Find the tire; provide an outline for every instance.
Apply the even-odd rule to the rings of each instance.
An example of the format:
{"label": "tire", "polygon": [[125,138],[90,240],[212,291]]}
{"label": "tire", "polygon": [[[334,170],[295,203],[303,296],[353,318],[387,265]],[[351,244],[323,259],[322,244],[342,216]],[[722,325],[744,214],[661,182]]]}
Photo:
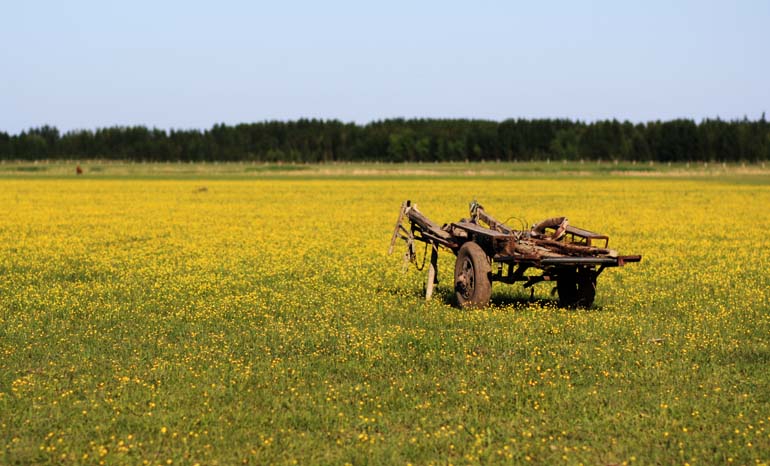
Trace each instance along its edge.
{"label": "tire", "polygon": [[455,265],[455,292],[457,303],[460,307],[467,308],[483,307],[487,305],[491,296],[492,284],[490,276],[491,272],[491,266],[486,254],[476,242],[467,242],[459,249]]}
{"label": "tire", "polygon": [[557,291],[559,299],[559,306],[567,308],[590,308],[593,304],[595,298],[596,288],[596,272],[590,269],[583,268],[578,270],[572,269],[567,269],[560,271],[557,277]]}
{"label": "tire", "polygon": [[581,269],[577,275],[577,294],[576,307],[581,308],[590,308],[594,302],[596,291],[596,273],[590,269]]}
{"label": "tire", "polygon": [[559,273],[557,277],[557,284],[556,288],[558,296],[558,301],[559,307],[568,308],[575,307],[577,300],[577,286],[576,273],[571,270],[569,271],[564,271]]}

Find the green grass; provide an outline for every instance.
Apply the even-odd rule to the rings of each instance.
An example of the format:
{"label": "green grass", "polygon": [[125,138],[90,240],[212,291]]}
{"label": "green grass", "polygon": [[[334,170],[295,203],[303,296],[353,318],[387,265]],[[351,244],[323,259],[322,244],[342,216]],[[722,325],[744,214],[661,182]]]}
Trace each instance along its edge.
{"label": "green grass", "polygon": [[675,163],[593,161],[577,162],[554,161],[526,162],[376,163],[343,163],[311,164],[230,162],[216,163],[181,163],[177,162],[149,163],[119,162],[99,160],[80,161],[0,162],[0,178],[15,178],[47,176],[58,178],[76,177],[75,167],[79,165],[84,171],[82,178],[134,178],[141,179],[162,178],[185,179],[201,178],[240,179],[292,176],[306,178],[341,178],[354,177],[361,178],[402,177],[419,178],[483,176],[500,178],[594,176],[670,176],[685,177],[765,176],[770,174],[770,168],[763,163],[753,165],[712,163]]}
{"label": "green grass", "polygon": [[48,170],[49,166],[39,165],[19,165],[11,167],[10,168],[11,171],[22,172],[43,172]]}
{"label": "green grass", "polygon": [[264,165],[248,166],[244,168],[244,172],[287,172],[304,171],[312,169],[305,165],[281,164],[268,164]]}
{"label": "green grass", "polygon": [[[752,175],[748,184],[733,176],[657,177],[602,176],[549,178],[543,177],[364,176],[297,178],[294,174],[254,177],[202,176],[211,166],[184,167],[185,175],[163,165],[146,167],[107,167],[94,178],[51,176],[58,168],[21,178],[7,177],[0,185],[0,464],[91,464],[273,464],[519,464],[756,464],[770,461],[770,287],[767,207],[770,203],[770,176]],[[452,307],[452,253],[440,253],[440,282],[435,299],[427,303],[420,296],[424,273],[409,269],[402,273],[400,257],[385,255],[400,201],[409,197],[439,223],[462,218],[473,196],[500,219],[512,215],[532,221],[559,214],[568,215],[573,224],[610,234],[612,247],[644,255],[643,261],[601,275],[595,309],[581,311],[557,309],[547,283],[538,286],[533,300],[520,287],[495,284],[491,307],[473,312]]]}

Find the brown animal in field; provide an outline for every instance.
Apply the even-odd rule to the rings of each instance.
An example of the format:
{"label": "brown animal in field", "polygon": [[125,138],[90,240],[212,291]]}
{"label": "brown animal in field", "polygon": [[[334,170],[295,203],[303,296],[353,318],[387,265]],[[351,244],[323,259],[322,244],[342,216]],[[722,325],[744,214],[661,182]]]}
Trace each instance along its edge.
{"label": "brown animal in field", "polygon": [[83,174],[83,170],[78,164],[76,167],[76,173],[77,175],[81,175]]}

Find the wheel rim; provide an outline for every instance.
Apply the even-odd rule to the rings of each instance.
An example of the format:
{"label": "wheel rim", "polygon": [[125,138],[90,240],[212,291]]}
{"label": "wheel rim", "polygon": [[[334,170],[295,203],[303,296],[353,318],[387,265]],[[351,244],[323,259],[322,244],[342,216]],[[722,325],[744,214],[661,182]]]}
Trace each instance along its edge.
{"label": "wheel rim", "polygon": [[470,258],[465,258],[462,267],[462,277],[463,285],[461,293],[464,299],[470,299],[473,293],[475,287],[474,270],[473,264]]}

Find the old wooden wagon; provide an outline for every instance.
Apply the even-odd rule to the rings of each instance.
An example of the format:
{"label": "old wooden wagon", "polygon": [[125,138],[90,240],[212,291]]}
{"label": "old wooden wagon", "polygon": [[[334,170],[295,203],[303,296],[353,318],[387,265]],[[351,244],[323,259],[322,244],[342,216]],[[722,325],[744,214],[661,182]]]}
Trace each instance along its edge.
{"label": "old wooden wagon", "polygon": [[597,278],[606,268],[623,266],[641,260],[641,255],[620,255],[609,247],[609,237],[570,225],[567,217],[555,217],[540,222],[525,230],[516,230],[497,220],[489,214],[475,201],[470,204],[470,218],[440,226],[421,213],[411,201],[405,201],[401,206],[388,254],[392,252],[399,237],[407,243],[406,259],[415,261],[416,253],[415,243],[422,242],[431,250],[425,299],[430,299],[438,279],[438,251],[442,248],[450,250],[456,257],[454,272],[454,287],[457,304],[462,307],[479,307],[487,305],[491,296],[493,282],[513,283],[523,282],[525,289],[541,282],[555,282],[559,305],[565,307],[590,307],[594,302]]}

